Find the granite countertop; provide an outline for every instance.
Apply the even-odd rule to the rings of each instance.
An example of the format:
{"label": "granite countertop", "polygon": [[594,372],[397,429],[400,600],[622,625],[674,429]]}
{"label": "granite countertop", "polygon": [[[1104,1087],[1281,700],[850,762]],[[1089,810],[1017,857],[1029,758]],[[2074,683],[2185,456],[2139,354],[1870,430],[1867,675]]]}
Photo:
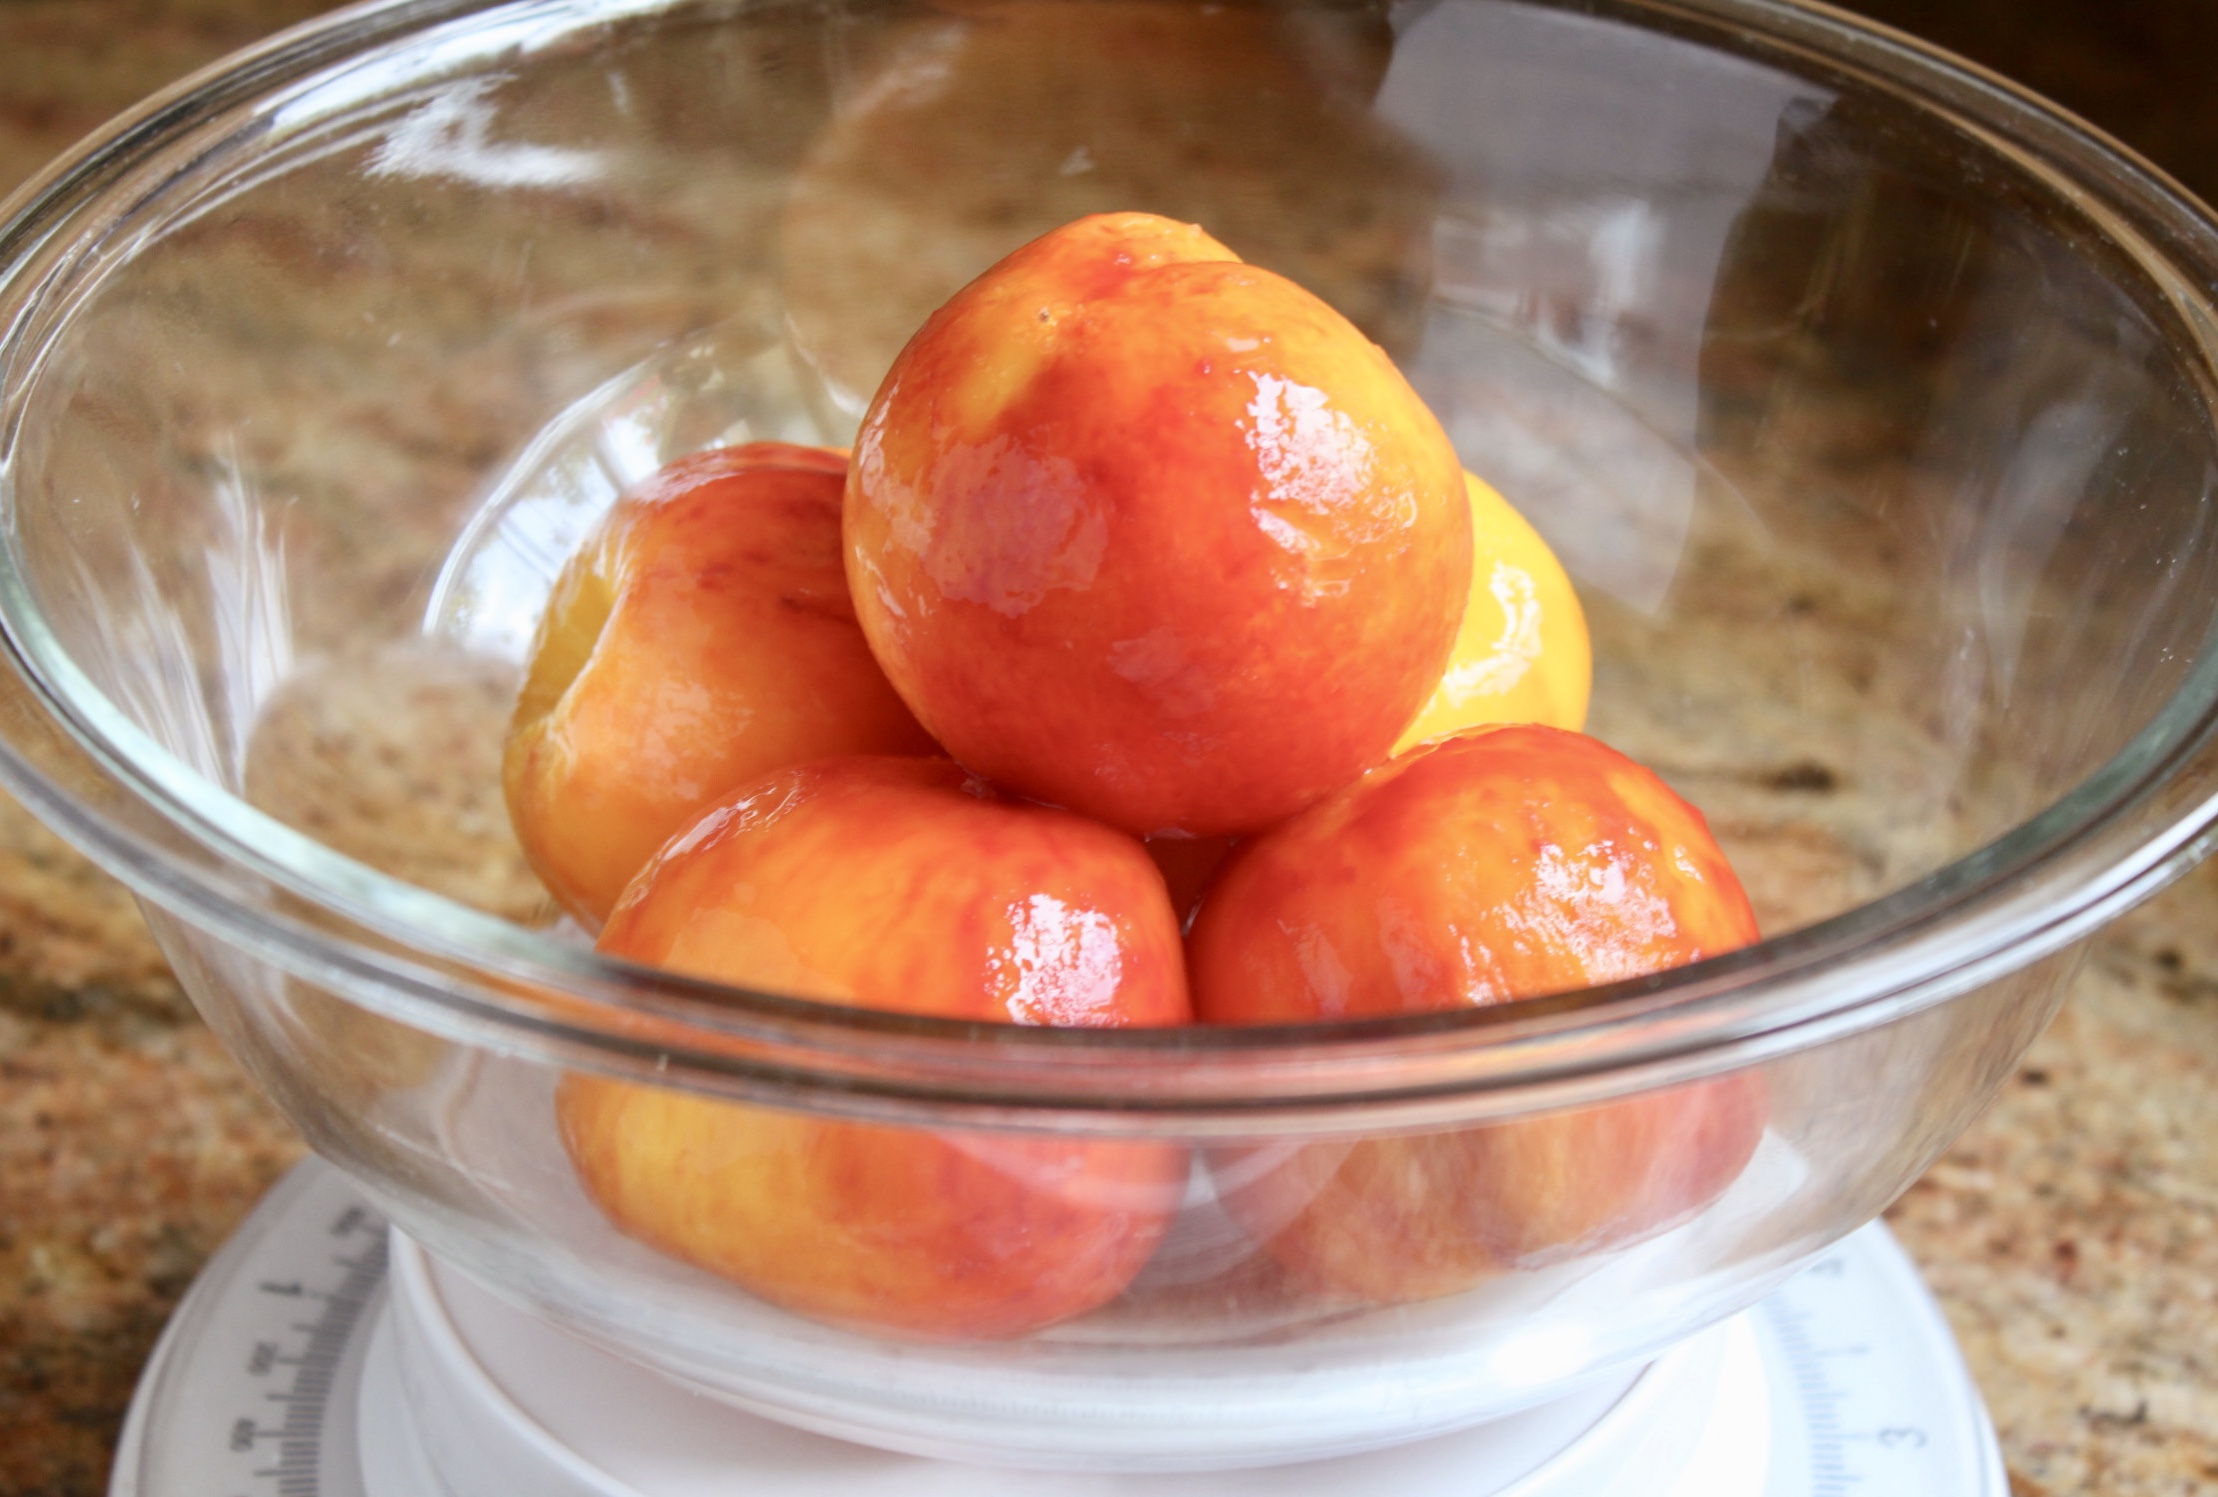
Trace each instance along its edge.
{"label": "granite countertop", "polygon": [[[2066,1008],[1988,1113],[1889,1214],[1941,1297],[1996,1419],[2018,1497],[2150,1497],[2218,1489],[2218,1154],[2206,1142],[2218,1133],[2218,869],[2204,869],[2120,922],[2093,944]],[[139,1365],[191,1275],[302,1147],[192,1014],[128,896],[10,803],[0,799],[0,1496],[74,1497],[104,1491],[109,1456]],[[1873,14],[1966,50],[2089,113],[2206,194],[2218,193],[2218,107],[2203,97],[2197,62],[2218,46],[2218,6],[2103,7],[2094,0],[1870,0]],[[191,68],[323,8],[316,0],[12,0],[0,6],[0,192],[10,188],[103,119]]]}

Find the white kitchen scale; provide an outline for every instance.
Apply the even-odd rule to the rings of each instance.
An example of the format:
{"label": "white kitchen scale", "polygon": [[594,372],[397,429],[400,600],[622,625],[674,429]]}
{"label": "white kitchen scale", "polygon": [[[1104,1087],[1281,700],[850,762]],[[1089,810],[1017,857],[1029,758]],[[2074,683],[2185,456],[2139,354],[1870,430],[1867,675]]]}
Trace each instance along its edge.
{"label": "white kitchen scale", "polygon": [[1388,1450],[1301,1465],[1177,1475],[1041,1472],[973,1466],[885,1452],[792,1429],[725,1406],[588,1345],[502,1302],[393,1232],[344,1174],[311,1158],[282,1181],[199,1277],[153,1353],[129,1410],[109,1497],[956,1497],[1444,1497],[2006,1497],[2008,1486],[1991,1425],[1945,1322],[1907,1257],[1877,1222],[1854,1234],[1755,1308],[1681,1345],[1630,1377],[1488,1425]]}

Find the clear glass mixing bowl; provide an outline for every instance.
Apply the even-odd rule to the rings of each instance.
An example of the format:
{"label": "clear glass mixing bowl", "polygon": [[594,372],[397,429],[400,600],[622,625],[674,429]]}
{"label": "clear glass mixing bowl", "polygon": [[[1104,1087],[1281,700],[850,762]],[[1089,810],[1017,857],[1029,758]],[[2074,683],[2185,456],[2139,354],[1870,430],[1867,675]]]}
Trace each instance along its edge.
{"label": "clear glass mixing bowl", "polygon": [[[2001,82],[1828,11],[1760,0],[1218,4],[1009,0],[538,0],[486,7],[415,0],[348,10],[205,73],[106,129],[11,202],[0,237],[0,606],[5,783],[134,888],[204,1014],[309,1137],[429,1248],[544,1317],[719,1396],[809,1426],[899,1448],[1047,1465],[1199,1468],[1350,1452],[1483,1420],[1613,1375],[1754,1299],[1889,1202],[1973,1116],[2053,1009],[2078,938],[2198,856],[2212,823],[2217,557],[2212,219],[2143,164]],[[1085,210],[1147,208],[1195,221],[1335,302],[1405,365],[1463,452],[1552,539],[1581,587],[1597,641],[1594,731],[1657,768],[1709,815],[1765,919],[1762,946],[1645,980],[1482,1011],[1298,1030],[1078,1032],[963,1026],[724,989],[603,961],[552,920],[501,812],[497,743],[552,571],[617,489],[679,452],[752,436],[841,443],[894,350],[935,303],[1010,247]],[[736,1151],[863,1125],[894,1160],[954,1157],[1017,1192],[1115,1195],[1116,1159],[1168,1161],[1184,1192],[1146,1266],[1100,1309],[1015,1340],[908,1339],[796,1316],[622,1232],[583,1193],[557,1126],[557,1091],[588,1075],[681,1098],[670,1113]],[[1361,1247],[1365,1286],[1320,1280],[1283,1232]],[[1083,1255],[1018,1214],[1009,1261]]]}

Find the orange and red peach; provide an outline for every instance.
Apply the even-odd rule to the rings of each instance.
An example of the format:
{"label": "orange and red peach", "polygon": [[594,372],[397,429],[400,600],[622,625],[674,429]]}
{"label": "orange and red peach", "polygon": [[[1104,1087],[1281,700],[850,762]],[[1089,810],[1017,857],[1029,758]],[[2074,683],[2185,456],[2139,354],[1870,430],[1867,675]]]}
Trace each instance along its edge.
{"label": "orange and red peach", "polygon": [[1200,230],[1141,213],[1082,218],[1013,253],[936,312],[899,356],[862,421],[846,498],[848,563],[858,619],[886,673],[926,727],[966,766],[1017,791],[1134,832],[1206,836],[1253,831],[1302,810],[1386,755],[1441,680],[1470,591],[1471,511],[1458,462],[1438,423],[1383,353],[1321,301],[1284,278],[1243,263]]}
{"label": "orange and red peach", "polygon": [[[1480,1007],[1644,975],[1732,950],[1758,937],[1749,903],[1700,816],[1648,771],[1592,739],[1543,726],[1476,729],[1404,755],[1275,830],[1245,843],[1216,878],[1194,923],[1189,952],[1196,1016],[1213,1023],[1301,1023]],[[1739,1176],[1763,1131],[1768,1107],[1760,1078],[1743,1074],[1554,1114],[1422,1135],[1222,1152],[1215,1160],[1230,1211],[1298,1278],[1328,1293],[1384,1303],[1456,1292],[1500,1271],[1605,1249],[1654,1233],[1695,1213]]]}
{"label": "orange and red peach", "polygon": [[[1180,1025],[1190,1018],[1178,927],[1160,876],[1136,840],[1064,811],[1002,800],[945,759],[861,757],[820,761],[779,772],[727,798],[655,856],[614,911],[598,943],[605,953],[713,980],[857,1006],[989,1023],[1108,1027]],[[1013,1337],[1112,1300],[1144,1265],[1181,1198],[1189,1161],[1179,1145],[906,1127],[783,1111],[573,1073],[557,1093],[563,1137],[589,1195],[622,1231],[790,1309],[833,1322],[933,1338]]]}
{"label": "orange and red peach", "polygon": [[531,863],[560,905],[595,926],[658,846],[716,797],[772,768],[836,754],[938,752],[879,671],[855,622],[843,571],[839,529],[846,461],[839,452],[759,442],[681,457],[623,496],[559,575],[544,617],[506,745],[503,775],[512,820]]}

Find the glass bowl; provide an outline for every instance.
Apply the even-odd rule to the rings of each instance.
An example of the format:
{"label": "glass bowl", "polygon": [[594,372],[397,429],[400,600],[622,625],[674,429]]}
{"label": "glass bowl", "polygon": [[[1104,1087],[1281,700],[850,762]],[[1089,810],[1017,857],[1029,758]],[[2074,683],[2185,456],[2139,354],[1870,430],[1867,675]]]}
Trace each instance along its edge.
{"label": "glass bowl", "polygon": [[[1321,1458],[1481,1422],[1614,1376],[1759,1297],[1897,1195],[1977,1112],[2058,1002],[2078,938],[2191,863],[2211,835],[2217,553],[2212,220],[2144,164],[2002,82],[1834,12],[1761,0],[1219,4],[1145,0],[411,2],[349,10],[236,57],[118,120],[13,199],[0,232],[1,779],[134,889],[196,1004],[310,1140],[431,1251],[544,1318],[716,1396],[808,1427],[901,1449],[1023,1464],[1162,1469]],[[1740,953],[1612,987],[1424,1018],[1282,1029],[1089,1032],[963,1025],[725,988],[606,961],[553,918],[501,810],[498,745],[533,624],[561,558],[622,487],[678,453],[749,438],[844,444],[876,379],[927,310],[1009,248],[1079,213],[1115,207],[1188,218],[1335,303],[1403,364],[1461,449],[1552,541],[1581,588],[1597,647],[1593,731],[1656,768],[1705,812],[1750,887],[1769,939]],[[558,1123],[558,1096],[591,1091],[652,1101],[738,1157],[864,1128],[893,1176],[974,1181],[1066,1210],[1067,1238],[1020,1209],[974,1271],[1018,1281],[1145,1217],[1123,1164],[1148,1162],[1155,1239],[1084,1313],[1017,1337],[911,1336],[807,1318],[647,1246],[587,1197]],[[1363,1258],[1361,1282],[1322,1271],[1304,1240]],[[734,1188],[703,1164],[689,1201]]]}

